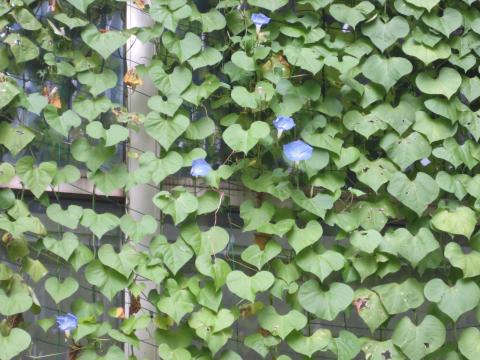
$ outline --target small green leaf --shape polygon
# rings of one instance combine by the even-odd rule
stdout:
[[[313,354],[319,351],[326,351],[332,339],[331,331],[327,329],[317,329],[313,334],[309,336],[305,336],[300,332],[296,331],[289,335],[286,340],[287,344],[295,351],[312,359]]]
[[[17,161],[16,166],[16,170],[18,175],[22,181],[31,191],[34,195],[38,198],[46,191],[57,171],[57,167],[55,162],[42,162],[39,166],[35,165],[33,157],[27,156]]]
[[[399,57],[384,58],[379,55],[372,55],[363,63],[362,70],[363,74],[370,80],[381,85],[388,91],[403,77],[408,74],[413,70],[413,66],[407,59]]]
[[[100,54],[104,59],[108,59],[111,54],[125,44],[129,37],[129,34],[125,32],[113,30],[108,30],[103,33],[97,30],[96,25],[90,24],[82,31],[81,36],[82,40],[91,48]]]
[[[21,125],[17,127],[15,127],[10,124],[6,122],[0,122],[0,144],[5,146],[14,156],[16,155],[28,145],[35,137],[34,133],[29,129]],[[0,85],[0,92],[1,90],[1,83]]]
[[[0,349],[3,349],[0,353],[0,360],[10,360],[21,354],[25,350],[28,348],[31,342],[31,338],[29,334],[25,330],[18,328],[14,328],[10,330],[9,335],[0,334]]]
[[[443,209],[434,214],[431,221],[432,225],[438,230],[457,235],[463,235],[470,238],[477,224],[477,218],[475,212],[468,207],[460,206],[453,209]]]
[[[241,298],[249,301],[253,303],[257,294],[257,293],[266,291],[273,285],[274,281],[274,276],[270,272],[266,271],[261,271],[250,277],[243,273],[242,271],[235,270],[228,274],[226,283],[229,290],[236,295]]]
[[[51,277],[45,281],[45,289],[55,302],[57,304],[66,299],[70,297],[78,290],[79,286],[78,282],[74,278],[70,277],[65,278],[63,282],[59,281],[56,277]]]
[[[421,73],[417,75],[415,82],[420,91],[427,94],[436,95],[442,95],[449,99],[457,92],[461,85],[462,79],[459,73],[455,70],[451,68],[442,67],[436,78],[431,77],[428,73]]]

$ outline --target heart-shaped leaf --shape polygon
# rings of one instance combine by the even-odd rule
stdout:
[[[150,112],[147,116],[144,124],[146,132],[151,136],[166,150],[168,150],[178,137],[183,134],[188,127],[190,123],[189,119],[185,116],[181,114],[177,114],[173,119],[165,119],[155,112]]]
[[[473,327],[471,327],[464,330],[461,334],[458,340],[458,347],[463,356],[464,356],[469,360],[477,360],[480,356],[480,349],[478,345],[480,341],[480,330]]]
[[[120,218],[120,226],[121,230],[135,242],[139,242],[143,240],[147,236],[152,234],[156,231],[158,226],[157,222],[153,216],[148,215],[141,216],[140,221],[136,221],[130,214],[126,214]]]
[[[394,344],[401,348],[402,352],[410,359],[415,360],[423,359],[427,355],[433,352],[439,348],[444,344],[446,336],[446,331],[442,322],[432,315],[427,315],[419,325],[415,326],[408,317],[403,317],[397,324],[393,333],[392,338]]]
[[[103,244],[98,251],[98,258],[101,262],[101,263],[122,274],[125,278],[129,277],[137,265],[142,255],[138,253],[132,245],[128,244],[124,245],[119,253],[116,252],[111,244]]]
[[[248,3],[253,6],[257,6],[272,11],[272,12],[277,10],[288,3],[288,0],[248,0]]]
[[[181,155],[174,151],[170,151],[163,156],[163,157],[159,159],[151,152],[144,152],[140,157],[138,163],[139,167],[135,172],[131,173],[134,183],[128,185],[133,186],[136,184],[145,184],[152,180],[156,184],[160,184],[165,178],[178,172],[182,167],[183,160]]]
[[[462,164],[465,164],[470,170],[478,164],[478,160],[474,157],[479,151],[479,146],[475,143],[470,140],[465,141],[462,145],[459,145],[454,138],[449,138],[443,141],[443,147],[437,147],[431,152],[435,157],[446,160],[450,163],[456,168]]]
[[[71,229],[76,229],[78,225],[80,219],[83,214],[83,210],[82,207],[75,205],[70,205],[67,210],[63,210],[59,204],[51,204],[46,211],[47,216],[52,220],[58,223]]]
[[[195,261],[195,265],[198,270],[202,275],[210,277],[214,280],[215,289],[218,291],[226,282],[227,275],[232,271],[228,263],[223,260],[218,258],[212,259],[210,255],[198,255]]]
[[[67,0],[69,3],[82,12],[85,13],[89,5],[95,1],[96,0]]]
[[[426,10],[430,12],[440,1],[441,0],[404,0],[408,3],[416,7],[428,9]]]
[[[193,33],[189,32],[186,33],[183,39],[178,40],[174,33],[170,32],[165,32],[162,37],[162,42],[165,47],[168,51],[176,56],[180,61],[180,63],[184,63],[193,56],[201,51],[202,47],[202,42],[200,38]]]
[[[100,54],[104,59],[108,59],[111,54],[125,44],[128,39],[130,35],[121,31],[112,30],[108,30],[104,32],[99,32],[95,25],[91,24],[84,29],[81,34],[82,40],[91,48]]]
[[[386,150],[388,157],[403,170],[404,170],[414,162],[424,158],[428,158],[432,151],[429,143],[423,136],[416,132],[413,132],[405,138],[399,138],[394,134],[390,134],[384,137],[382,140],[385,144],[381,144]]]
[[[261,327],[269,331],[273,336],[279,336],[283,341],[292,331],[296,330],[299,331],[303,329],[307,322],[307,318],[303,314],[296,310],[292,310],[285,315],[281,315],[277,313],[276,309],[272,306],[268,306],[261,311],[258,316],[258,321]]]
[[[18,328],[14,328],[10,330],[9,335],[0,334],[0,349],[2,349],[0,353],[0,360],[9,360],[14,358],[19,355],[28,348],[31,342],[31,338],[29,334],[25,330]]]
[[[162,191],[156,194],[156,195],[153,199],[154,204],[164,212],[172,217],[176,225],[185,220],[188,215],[196,211],[198,207],[198,201],[196,197],[192,194],[183,189],[176,188],[176,193],[172,195],[167,191]]]
[[[385,358],[393,360],[405,360],[406,358],[398,348],[393,344],[392,340],[383,341],[379,341],[368,339],[364,344],[362,348],[366,358],[369,358],[377,360],[385,360]]]
[[[73,103],[73,109],[77,114],[86,119],[90,121],[94,120],[101,114],[109,111],[112,106],[112,103],[107,97],[103,96],[93,99],[88,98],[86,99],[75,99]]]
[[[0,99],[0,109],[4,108],[7,105],[17,96],[20,92],[19,88],[12,83],[8,81],[3,81],[1,82],[0,83],[0,92],[2,95]],[[2,122],[1,124],[0,122],[0,128],[8,124],[3,122]],[[3,129],[0,133],[1,134],[3,133]]]
[[[475,282],[468,280],[460,279],[452,287],[445,284],[443,280],[437,278],[431,280],[425,285],[424,292],[425,296],[428,300],[437,304],[438,308],[455,322],[457,321],[460,316],[476,307],[480,298],[480,289]]]
[[[39,166],[35,165],[35,161],[31,156],[26,156],[17,161],[16,166],[16,172],[22,181],[38,199],[46,190],[49,185],[50,185],[57,170],[56,162],[42,162]]]
[[[0,145],[4,145],[14,156],[16,155],[30,143],[35,137],[34,133],[26,127],[22,126],[15,127],[6,122],[0,122]]]
[[[442,67],[436,78],[431,77],[428,73],[422,73],[418,74],[415,80],[416,85],[420,91],[427,94],[436,95],[442,95],[449,99],[457,92],[461,85],[462,79],[459,73],[455,70],[451,68],[446,67]]]
[[[327,329],[317,329],[313,334],[309,336],[305,336],[300,332],[296,331],[288,336],[286,340],[287,344],[296,352],[311,358],[313,354],[319,351],[326,351],[332,339],[331,331]]]
[[[91,260],[85,269],[85,277],[89,283],[99,288],[102,293],[105,297],[111,301],[115,296],[119,292],[124,290],[128,286],[128,282],[125,277],[115,270],[103,265],[100,261],[96,260]]]
[[[50,126],[54,130],[66,137],[68,137],[71,128],[78,127],[81,123],[81,119],[76,113],[71,110],[66,111],[60,115],[58,115],[57,110],[54,106],[48,105],[45,109],[43,113],[46,121]]]
[[[449,120],[441,118],[434,119],[429,116],[426,112],[422,111],[417,111],[415,115],[415,123],[413,127],[414,130],[425,135],[430,143],[442,140],[454,136],[457,131],[457,125],[452,126],[451,122]]]
[[[175,275],[194,255],[193,250],[180,238],[175,241],[176,242],[169,243],[165,237],[160,235],[153,240],[151,245],[152,251],[155,255],[160,257],[167,268]]]
[[[126,140],[129,136],[129,132],[127,128],[123,126],[116,124],[111,125],[108,129],[104,128],[101,122],[97,121],[92,121],[87,125],[86,130],[87,134],[91,137],[95,139],[104,139],[107,147],[115,145]]]
[[[47,237],[43,238],[43,243],[46,249],[65,260],[67,262],[75,250],[78,246],[79,242],[77,237],[74,233],[65,232],[62,237],[62,240],[57,240],[51,237]]]
[[[398,314],[409,310],[410,309],[415,309],[421,306],[424,302],[423,293],[423,286],[415,278],[410,278],[401,283],[392,283],[375,286],[372,290],[378,294],[387,313],[391,315]]]
[[[148,70],[148,74],[153,81],[156,87],[160,90],[162,94],[167,96],[174,95],[179,95],[183,93],[190,85],[192,81],[192,73],[187,67],[183,66],[176,66],[170,74],[165,72],[163,62],[152,61],[150,65]]]
[[[346,23],[355,29],[356,25],[367,18],[365,17],[372,12],[375,8],[369,1],[363,1],[357,5],[353,8],[343,4],[333,4],[329,7],[329,11],[333,18],[342,24]]]
[[[261,270],[268,262],[274,258],[281,252],[282,248],[277,242],[273,240],[269,240],[262,250],[259,246],[255,244],[251,245],[244,250],[241,255],[241,259],[246,262],[254,266],[258,269]]]
[[[462,235],[470,238],[477,224],[477,218],[475,212],[467,206],[459,206],[454,209],[443,209],[434,214],[431,221],[432,225],[437,229],[451,234]]]
[[[148,99],[148,105],[151,110],[164,114],[168,116],[173,117],[178,109],[182,105],[183,101],[182,98],[177,95],[170,95],[166,100],[161,96],[153,96]]]
[[[439,188],[435,180],[425,173],[418,172],[415,179],[412,182],[407,176],[400,172],[398,172],[391,178],[387,188],[388,192],[403,204],[415,212],[420,217],[427,207],[431,203],[439,196]]]
[[[345,264],[345,259],[343,255],[333,250],[327,250],[321,253],[315,252],[311,247],[301,252],[295,259],[296,264],[303,270],[314,274],[323,282],[332,272],[341,270]]]
[[[99,214],[94,211],[90,209],[83,209],[83,215],[81,221],[81,225],[88,227],[99,239],[102,238],[105,233],[114,229],[118,226],[120,222],[118,217],[110,213],[103,213]]]
[[[59,281],[60,280],[54,277],[51,277],[45,281],[45,289],[55,302],[57,304],[73,295],[77,291],[79,287],[78,282],[74,278],[70,277],[65,278],[63,282]]]
[[[296,205],[297,205],[313,214],[318,216],[323,219],[325,216],[326,210],[333,208],[333,198],[327,194],[317,193],[314,197],[310,198],[305,195],[303,191],[297,189],[292,192],[292,199]]]
[[[343,118],[343,123],[347,129],[352,130],[362,135],[367,139],[378,131],[380,130],[384,130],[387,128],[387,124],[383,122],[381,118],[374,114],[362,114],[356,110],[348,111]]]
[[[6,163],[0,163],[0,184],[6,184],[8,183],[14,178],[15,174],[15,168],[10,163],[4,162]]]
[[[473,250],[469,252],[464,253],[460,245],[454,242],[449,242],[445,247],[444,256],[450,261],[451,265],[462,270],[464,278],[476,277],[480,275],[480,252]]]
[[[441,33],[447,37],[449,37],[451,33],[463,25],[463,17],[461,13],[457,10],[453,8],[445,8],[441,17],[437,16],[432,13],[427,14],[422,17],[423,22],[428,26],[433,29]]]
[[[256,121],[251,124],[249,129],[245,131],[239,124],[234,124],[229,126],[223,133],[223,138],[225,142],[232,150],[245,153],[246,154],[257,144],[260,139],[264,138],[269,135],[270,129],[267,123],[260,121]]]
[[[40,55],[40,50],[28,37],[22,36],[17,33],[11,33],[4,39],[4,43],[9,45],[12,53],[17,63],[27,62],[32,60],[36,58]]]
[[[384,323],[389,317],[382,304],[378,295],[373,291],[364,288],[360,288],[355,291],[355,298],[353,302],[354,305],[358,314],[363,320],[367,325],[372,333],[374,333],[376,329]]]
[[[257,294],[257,293],[266,291],[273,285],[275,277],[270,272],[266,271],[261,271],[250,277],[243,273],[242,271],[235,270],[228,274],[226,283],[229,290],[240,298],[245,299],[253,303]]]
[[[117,83],[117,76],[115,72],[109,69],[105,69],[102,73],[95,73],[90,71],[78,74],[77,78],[79,82],[89,87],[89,91],[93,96],[97,96],[109,89],[115,87]]]
[[[315,315],[321,319],[329,321],[333,321],[341,311],[345,310],[352,302],[354,298],[354,291],[349,286],[342,283],[334,282],[329,285],[329,289],[325,291],[321,289],[318,282],[314,280],[309,280],[301,285],[298,294],[298,300],[301,306],[307,311]]]
[[[404,43],[402,47],[403,52],[408,55],[420,59],[426,66],[437,60],[449,58],[451,54],[451,49],[449,45],[444,42],[440,42],[436,45],[432,47],[415,41],[414,37],[408,37]]]
[[[298,254],[305,248],[316,243],[321,237],[323,233],[323,229],[319,222],[314,220],[310,220],[305,226],[304,228],[300,228],[296,225],[294,225],[291,231],[287,235],[287,239],[289,244],[295,251]]]
[[[7,316],[13,315],[27,311],[32,307],[33,300],[30,294],[31,289],[25,284],[23,278],[21,281],[18,275],[14,275],[14,277],[9,280],[9,285],[8,289],[0,288],[0,300],[2,305],[0,308],[0,314]],[[2,335],[0,334],[0,340]]]
[[[402,16],[394,16],[389,22],[385,23],[378,17],[374,22],[371,22],[362,27],[362,33],[366,35],[381,52],[383,52],[398,40],[407,36],[410,30],[408,23]]]
[[[386,159],[382,158],[377,159],[373,161],[369,161],[366,157],[362,156],[350,169],[355,172],[359,180],[377,192],[382,185],[388,182],[391,178],[398,170],[395,165]]]
[[[383,86],[388,91],[403,77],[408,74],[414,69],[412,65],[406,58],[397,57],[385,58],[379,55],[371,55],[364,63],[361,69],[363,74],[370,80]]]

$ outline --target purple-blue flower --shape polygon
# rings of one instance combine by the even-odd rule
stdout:
[[[62,316],[58,316],[57,315],[56,320],[58,327],[61,331],[70,331],[75,329],[78,325],[78,321],[76,316],[70,313],[66,314],[68,315]]]
[[[263,25],[267,25],[270,21],[271,19],[267,16],[262,13],[253,13],[251,16],[251,20],[256,26],[257,31],[258,33]]]
[[[303,160],[307,160],[311,158],[313,152],[313,148],[311,146],[300,140],[297,140],[284,145],[283,148],[283,152],[287,159],[291,161],[298,162]]]
[[[295,127],[295,123],[293,119],[291,117],[280,115],[273,122],[273,124],[278,131],[278,137],[280,137],[283,131],[286,131],[291,129]]]
[[[198,177],[202,177],[207,176],[210,171],[212,171],[212,168],[210,164],[203,159],[197,159],[192,161],[192,165],[191,170],[190,172],[192,176]]]

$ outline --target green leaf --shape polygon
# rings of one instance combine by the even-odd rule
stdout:
[[[404,43],[402,47],[403,52],[408,55],[420,59],[426,66],[437,60],[441,59],[445,59],[449,58],[451,54],[451,50],[450,46],[446,43],[440,42],[436,45],[432,47],[415,41],[414,37],[409,37]]]
[[[197,256],[195,261],[195,265],[197,269],[202,275],[210,277],[214,280],[215,289],[218,291],[226,283],[226,279],[228,275],[232,270],[227,262],[221,259],[217,258],[212,259],[210,255],[205,254]]]
[[[225,142],[232,150],[245,153],[246,154],[257,144],[260,139],[264,138],[269,135],[270,129],[267,123],[260,121],[256,121],[251,124],[250,128],[245,132],[239,124],[234,124],[229,126],[223,133],[223,139]]]
[[[100,239],[108,232],[116,228],[121,223],[118,217],[110,213],[103,213],[99,214],[94,211],[90,209],[83,209],[83,215],[81,221],[81,225],[87,227]]]
[[[155,255],[160,257],[165,265],[174,275],[193,257],[194,253],[192,249],[180,238],[175,241],[176,242],[169,243],[163,235],[158,235],[152,242],[151,246],[155,249],[153,252]]]
[[[7,290],[0,288],[0,300],[2,305],[0,308],[0,314],[7,316],[13,315],[27,311],[32,307],[33,301],[31,296],[29,287],[23,283],[23,279],[19,281],[18,275],[14,275],[13,279],[9,280],[9,286]],[[0,338],[2,335],[0,332]]]
[[[193,33],[189,32],[186,33],[183,39],[178,40],[174,33],[170,32],[165,32],[162,37],[162,42],[165,47],[168,51],[176,56],[180,61],[180,63],[184,63],[193,56],[201,51],[202,47],[202,43],[200,37],[199,37]]]
[[[45,248],[54,254],[60,257],[66,261],[68,261],[74,252],[78,248],[79,242],[77,237],[74,233],[65,232],[62,236],[62,240],[57,240],[51,237],[46,237],[42,239]]]
[[[425,135],[430,143],[442,140],[454,136],[457,131],[457,126],[452,126],[451,122],[446,119],[442,118],[438,118],[434,119],[429,116],[426,112],[422,111],[417,111],[415,114],[415,123],[413,127],[414,130]]]
[[[377,192],[382,185],[388,182],[397,171],[397,168],[389,160],[382,158],[377,159],[373,161],[369,161],[366,157],[362,156],[360,158],[350,169],[354,171],[359,181],[369,186],[373,190]]]
[[[72,155],[75,160],[85,162],[88,169],[94,172],[111,157],[115,154],[115,147],[105,147],[101,145],[90,145],[87,139],[83,138],[79,138],[72,144],[71,151]]]
[[[473,327],[471,327],[464,330],[461,334],[458,340],[458,347],[463,356],[464,356],[469,360],[474,360],[479,358],[480,354],[480,349],[478,345],[480,341],[480,330]]]
[[[77,76],[79,82],[89,87],[89,91],[93,96],[97,96],[109,89],[115,87],[117,83],[117,76],[115,72],[110,69],[104,69],[103,73],[95,73],[90,71],[81,73]]]
[[[85,269],[85,277],[88,282],[93,285],[97,286],[105,297],[111,301],[117,293],[125,289],[128,285],[128,281],[118,272],[110,268],[103,265],[100,261],[96,260],[91,260]]]
[[[31,342],[31,338],[29,334],[25,330],[18,328],[14,328],[10,330],[9,335],[0,334],[0,347],[2,350],[0,353],[0,360],[9,360],[14,358],[20,354],[28,348]]]
[[[244,342],[245,345],[261,355],[262,359],[266,357],[270,351],[271,348],[276,346],[282,341],[277,338],[270,335],[264,336],[259,333],[254,333],[245,337]]]
[[[181,319],[187,314],[193,311],[195,307],[195,300],[191,293],[187,290],[183,289],[182,290],[178,290],[169,296],[165,296],[160,299],[157,304],[158,309],[171,317],[177,324],[180,324]]]
[[[454,209],[443,209],[434,214],[430,223],[438,230],[457,235],[463,235],[470,239],[477,223],[476,213],[468,207],[463,206],[459,206]]]
[[[192,81],[192,73],[187,67],[183,66],[179,66],[175,67],[171,74],[166,73],[163,67],[163,63],[153,61],[149,67],[148,74],[153,81],[156,87],[160,90],[163,95],[179,95],[183,93],[190,85]]]
[[[238,67],[246,71],[255,71],[256,69],[256,65],[255,60],[253,57],[249,57],[244,51],[236,51],[236,52],[232,54],[231,61]],[[239,90],[241,89],[240,87]]]
[[[451,68],[442,67],[436,78],[431,77],[428,73],[421,73],[416,76],[415,82],[419,90],[426,94],[437,95],[442,95],[449,99],[457,92],[461,85],[462,79],[459,73],[455,70]]]
[[[46,210],[46,214],[50,219],[59,224],[67,227],[71,229],[76,229],[78,225],[80,219],[83,214],[83,210],[82,207],[75,205],[69,205],[68,210],[63,210],[59,204],[50,204]]]
[[[177,95],[170,95],[168,98],[167,96],[165,101],[163,96],[153,96],[148,99],[148,105],[150,109],[168,116],[173,117],[183,102],[182,98]]]
[[[0,83],[0,92],[2,96],[0,98],[0,109],[4,108],[7,105],[17,96],[20,92],[19,88],[12,83],[8,81],[3,81],[1,82]],[[4,131],[7,131],[5,126],[9,124],[5,122],[1,122],[3,123],[0,123],[0,129],[2,129],[0,132],[3,136]]]
[[[112,103],[107,97],[103,96],[98,98],[92,99],[89,98],[85,99],[75,99],[73,103],[73,109],[77,114],[86,119],[90,121],[94,120],[101,114],[106,112],[110,110]]]
[[[445,284],[443,280],[437,278],[431,280],[425,285],[424,292],[425,296],[428,300],[437,304],[438,308],[455,322],[459,319],[460,316],[476,307],[480,298],[480,289],[477,284],[469,280],[460,279],[452,287]]]
[[[356,110],[348,111],[343,118],[343,122],[345,126],[348,130],[354,131],[362,135],[367,139],[378,131],[380,130],[384,130],[387,128],[387,124],[382,121],[382,119],[374,114],[362,114]]]
[[[450,163],[456,168],[462,164],[465,164],[470,170],[474,167],[479,163],[475,156],[480,156],[476,154],[480,152],[478,145],[470,140],[465,141],[462,145],[459,145],[454,138],[449,138],[443,141],[443,147],[437,147],[433,149],[432,153],[435,157],[446,160]]]
[[[386,151],[389,158],[401,168],[401,170],[404,170],[414,162],[424,158],[428,158],[432,151],[429,143],[423,136],[416,132],[413,132],[405,138],[399,138],[394,134],[389,134],[382,139],[383,142],[382,147],[386,148]]]
[[[200,68],[207,67],[215,65],[220,62],[223,58],[221,52],[216,49],[211,47],[207,47],[202,51],[189,59],[188,62],[194,71]]]
[[[57,304],[66,299],[70,297],[78,290],[79,286],[78,282],[74,278],[70,277],[65,278],[63,282],[59,281],[56,277],[51,277],[45,281],[45,289],[55,302]]]
[[[14,178],[15,174],[15,169],[10,163],[4,162],[6,163],[0,163],[0,184],[7,184]]]
[[[393,344],[392,340],[382,341],[382,342],[374,340],[368,339],[364,345],[362,349],[366,357],[373,360],[385,360],[385,357],[390,357],[391,360],[405,360],[406,358],[398,348]]]
[[[421,306],[424,302],[423,293],[423,286],[415,278],[410,278],[401,283],[390,283],[376,286],[371,289],[378,294],[385,309],[389,315],[399,314],[407,311],[410,309],[415,309]]]
[[[138,253],[132,245],[128,244],[124,245],[119,253],[116,253],[112,245],[110,244],[103,244],[98,251],[98,258],[103,265],[107,266],[123,275],[125,278],[129,278],[141,258],[141,254]]]
[[[390,21],[385,23],[378,17],[374,22],[370,22],[362,27],[362,33],[366,35],[381,52],[383,52],[398,40],[407,36],[410,30],[408,23],[402,16],[394,16]]]
[[[461,13],[457,10],[453,8],[447,8],[443,9],[441,17],[436,15],[432,13],[427,14],[422,17],[422,21],[428,26],[433,29],[441,33],[446,37],[449,37],[451,33],[463,25],[463,17]]]
[[[29,129],[21,125],[17,127],[15,127],[10,124],[6,122],[0,122],[0,144],[5,146],[14,156],[16,155],[30,143],[35,137],[34,133]],[[0,83],[0,92],[2,89]]]
[[[26,186],[38,199],[47,189],[47,188],[51,183],[57,171],[57,167],[55,162],[42,162],[38,167],[34,164],[34,160],[31,156],[26,156],[17,161],[16,166],[16,170],[19,177]]]
[[[317,281],[313,280],[309,280],[301,285],[298,294],[298,300],[301,306],[307,311],[315,315],[322,320],[332,321],[337,317],[339,313],[345,310],[352,302],[354,298],[354,292],[349,286],[338,282],[334,282],[329,285],[329,289],[325,291],[321,289]]]
[[[332,272],[341,270],[344,266],[346,262],[343,255],[333,250],[327,250],[320,253],[315,252],[311,247],[301,252],[295,259],[296,264],[303,270],[314,274],[323,282]]]
[[[480,79],[476,77],[469,78],[467,77],[463,77],[461,86],[460,91],[470,103],[477,99],[480,95]]]
[[[412,182],[407,176],[400,172],[397,172],[390,180],[387,190],[388,192],[403,204],[415,212],[420,217],[427,208],[429,204],[433,202],[439,195],[439,188],[435,180],[425,173],[421,172],[418,172],[415,179]]]
[[[95,1],[96,0],[67,0],[69,3],[82,12],[85,13],[89,5]]]
[[[42,29],[42,25],[37,19],[30,11],[25,8],[20,8],[20,9],[15,10],[13,15],[16,21],[20,24],[23,29],[32,31],[36,31]]]
[[[296,352],[311,358],[313,354],[319,351],[326,351],[332,339],[331,331],[327,329],[317,329],[313,334],[309,336],[305,336],[300,332],[296,331],[288,336],[286,340],[287,344]]]
[[[29,38],[22,36],[17,33],[10,33],[3,41],[10,46],[10,49],[14,56],[17,63],[27,62],[37,58],[40,54],[40,50]]]
[[[49,104],[45,109],[43,113],[46,121],[50,128],[61,134],[66,137],[68,137],[70,130],[77,127],[81,125],[81,119],[76,113],[71,110],[67,110],[59,116],[55,107]]]
[[[438,349],[444,344],[446,336],[446,331],[444,326],[441,321],[431,315],[426,315],[422,322],[418,326],[414,325],[408,317],[403,317],[397,324],[393,333],[392,338],[394,344],[401,348],[402,352],[410,359],[415,360],[423,359],[427,355]]]
[[[371,55],[364,63],[361,69],[363,74],[370,80],[381,85],[388,91],[403,77],[408,74],[413,70],[412,64],[407,59],[399,57],[384,58],[379,55]]]
[[[59,13],[54,15],[54,19],[66,25],[71,29],[73,29],[77,27],[82,27],[86,26],[89,22],[83,19],[77,17],[73,17],[73,18],[68,16],[64,13]]]
[[[277,242],[273,240],[269,240],[266,244],[264,248],[262,249],[256,244],[251,245],[244,250],[241,255],[241,259],[247,263],[252,265],[260,270],[270,261],[274,258],[281,252],[282,248]]]
[[[266,271],[261,271],[250,277],[243,273],[242,271],[235,270],[228,274],[226,283],[229,290],[234,294],[241,298],[249,301],[253,303],[257,294],[257,293],[266,291],[273,285],[274,281],[274,276],[270,272]]]
[[[202,140],[208,137],[213,134],[214,134],[216,127],[214,120],[208,117],[203,117],[191,122],[185,133],[185,138],[192,140]]]
[[[367,325],[372,333],[373,334],[377,328],[381,326],[389,317],[383,306],[379,297],[375,292],[365,288],[360,288],[355,291],[354,299],[353,303],[355,307],[358,314]]]
[[[146,132],[152,137],[167,151],[180,135],[181,135],[186,131],[190,123],[189,119],[185,116],[181,114],[177,114],[173,119],[165,119],[160,116],[160,114],[154,112],[150,112],[147,116],[144,124]]]
[[[307,323],[307,318],[303,314],[296,310],[290,310],[287,314],[283,315],[278,314],[273,306],[268,306],[260,311],[258,315],[258,321],[261,327],[267,330],[274,336],[279,336],[283,340],[294,330],[300,331],[304,328]]]
[[[295,204],[307,211],[318,216],[323,219],[325,216],[326,210],[333,208],[333,198],[328,195],[320,193],[316,194],[313,198],[308,198],[302,191],[297,189],[292,192],[292,199]]]
[[[201,243],[200,248],[198,252],[199,255],[204,254],[208,254],[212,256],[224,250],[227,245],[229,241],[229,235],[226,230],[220,227],[216,226],[212,226],[206,231],[201,233]]]
[[[161,24],[171,31],[175,31],[177,27],[180,20],[187,18],[192,14],[192,8],[185,3],[187,2],[182,0],[172,1],[172,4],[167,7],[166,5],[170,3],[162,1],[158,2],[156,1],[152,3],[152,6],[150,6],[149,13],[153,20]]]
[[[108,59],[110,55],[126,43],[129,37],[129,34],[125,32],[113,30],[108,30],[105,32],[99,32],[95,25],[90,24],[82,31],[81,36],[82,40],[91,48],[101,55],[104,59]]]
[[[194,195],[182,189],[172,196],[168,191],[162,191],[156,194],[153,199],[153,203],[165,213],[169,215],[173,218],[175,225],[176,225],[185,220],[188,215],[196,211],[198,207],[198,201]]]
[[[454,242],[449,242],[445,247],[444,255],[449,261],[451,265],[462,270],[464,279],[465,278],[475,277],[480,275],[480,252],[473,250],[469,251],[471,252],[464,253],[460,245]]]
[[[48,272],[47,268],[38,260],[31,259],[30,257],[24,257],[22,265],[22,269],[29,275],[32,280],[36,283],[42,279]]]
[[[161,359],[168,360],[189,360],[191,359],[191,355],[189,351],[185,349],[181,348],[177,348],[173,349],[168,346],[168,345],[164,343],[160,345],[158,349],[158,353],[161,358]]]
[[[108,196],[118,189],[122,189],[128,181],[129,176],[127,166],[122,163],[113,165],[109,170],[97,170],[96,172],[88,174],[88,177],[102,193]]]
[[[136,221],[131,214],[124,214],[120,219],[120,227],[123,232],[135,242],[141,242],[146,236],[154,234],[156,231],[158,226],[157,222],[153,216],[149,215],[145,215],[141,216],[140,221]]]
[[[256,6],[272,11],[272,12],[277,10],[288,3],[288,0],[248,0],[248,3],[253,6]]]
[[[86,127],[86,133],[91,137],[95,139],[105,139],[105,147],[113,146],[128,139],[129,133],[128,129],[126,127],[116,124],[111,125],[108,129],[105,129],[100,121],[91,121]]]
[[[416,7],[425,8],[429,12],[441,1],[439,0],[404,0],[408,3]]]
[[[329,11],[332,17],[340,23],[346,23],[355,29],[356,25],[362,21],[365,20],[367,15],[372,12],[375,8],[369,1],[363,1],[353,8],[347,6],[343,4],[334,4],[329,7]]]
[[[202,31],[206,33],[212,32],[216,30],[222,30],[226,25],[226,20],[222,13],[215,9],[211,9],[207,12],[201,12],[193,11],[192,20],[198,20],[202,25]]]
[[[295,251],[298,254],[304,249],[309,246],[314,244],[322,237],[323,231],[322,227],[319,222],[314,220],[310,220],[305,226],[304,228],[300,228],[295,224],[292,229],[287,235],[287,239],[289,244]]]

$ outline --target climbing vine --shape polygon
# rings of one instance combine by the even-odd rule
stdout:
[[[480,85],[478,56],[480,52],[480,8],[476,0],[379,0],[361,1],[311,0],[149,0],[5,0],[0,3],[0,152],[0,233],[0,314],[0,360],[35,358],[33,333],[62,334],[71,359],[121,359],[127,350],[133,360],[141,342],[138,334],[147,332],[161,359],[220,359],[263,358],[278,359],[320,358],[385,360],[394,359],[479,359],[480,239],[477,222],[480,205]],[[143,186],[158,189],[152,201],[162,215],[115,214],[76,204],[65,205],[57,189],[65,184],[74,184],[84,176],[105,196]],[[148,112],[130,113],[117,94],[139,92],[146,81],[152,82],[159,93],[148,98]],[[153,44],[156,51],[150,62],[133,67],[128,60],[127,40]],[[128,7],[144,13],[152,22],[132,29],[114,27],[115,19],[124,19]],[[129,145],[129,134],[143,131],[158,144],[159,152],[140,151]],[[88,283],[112,303],[106,306],[79,298],[80,283]],[[46,316],[36,292],[40,285],[57,306],[57,316]],[[237,205],[225,188],[235,185],[247,193]],[[40,208],[59,230],[52,233],[32,209]],[[239,253],[233,229],[250,241]],[[122,233],[116,244],[103,241],[113,229]],[[46,257],[68,272],[50,271],[44,263]],[[112,302],[128,293],[129,310]],[[85,228],[92,241],[83,243],[75,232]],[[118,159],[120,149],[125,149],[131,168]],[[230,209],[238,209],[239,223],[230,222]],[[167,236],[167,225],[176,226],[175,237]],[[16,181],[21,185],[17,191],[9,187]],[[179,186],[166,186],[173,177]],[[139,309],[148,302],[149,311]]]

